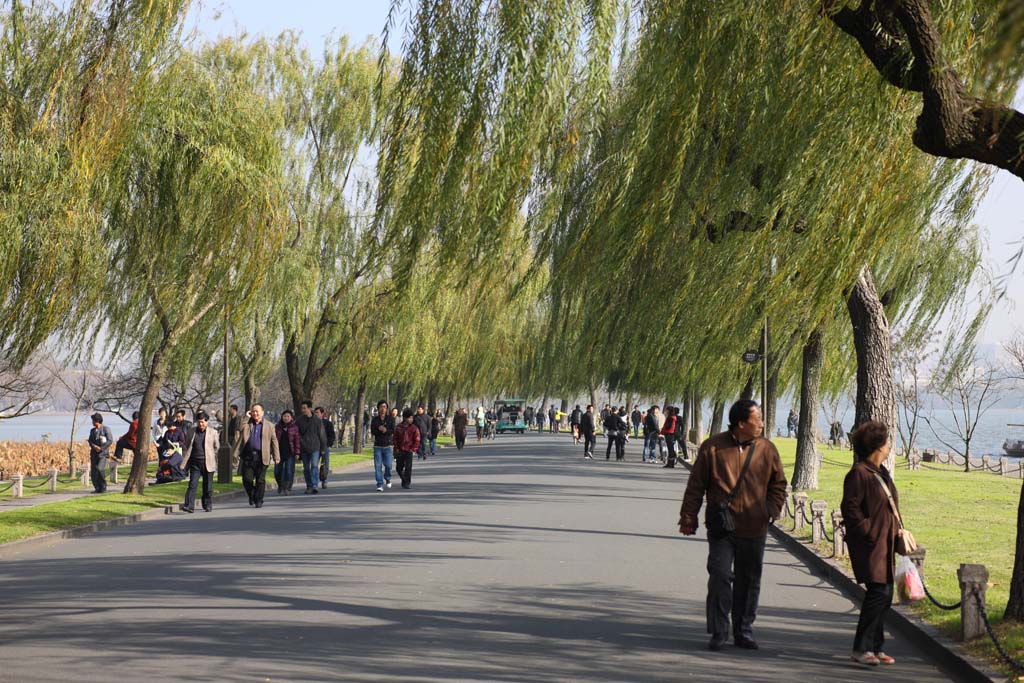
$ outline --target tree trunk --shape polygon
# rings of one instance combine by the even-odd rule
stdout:
[[[130,493],[143,494],[146,486],[148,458],[151,438],[150,419],[169,364],[169,350],[166,339],[153,355],[148,376],[139,411],[139,428],[137,432],[136,452],[128,478],[123,491],[126,494]]]
[[[298,343],[296,337],[292,336],[285,350],[285,361],[290,393],[293,403],[293,408],[298,415],[301,410],[301,404],[303,400],[312,400],[312,387],[306,386],[301,370]]]
[[[436,413],[437,407],[437,394],[436,387],[432,382],[429,386],[427,402],[427,412],[432,416]]]
[[[393,407],[398,407],[400,414],[404,408],[403,404],[404,398],[405,400],[406,387],[404,382],[401,382],[396,385],[396,391],[395,402]]]
[[[701,443],[703,430],[702,417],[701,397],[695,390],[692,394],[692,404],[691,408],[692,422],[691,428],[695,431],[696,437],[695,443]]]
[[[450,417],[455,409],[455,402],[456,398],[453,392],[449,392],[447,396],[446,401],[444,412],[445,417]]]
[[[740,397],[741,400],[752,400],[754,393],[754,373],[752,370],[741,392]]]
[[[800,414],[797,435],[797,443],[792,486],[794,490],[814,490],[818,488],[819,461],[816,451],[816,418],[820,402],[820,383],[823,364],[823,328],[820,323],[810,334],[804,346],[803,352],[800,403]]]
[[[870,420],[876,420],[886,424],[890,432],[890,441],[895,430],[896,403],[892,369],[891,338],[888,321],[881,301],[878,295],[870,268],[864,266],[847,302],[853,330],[857,361],[857,392],[854,427]],[[893,473],[894,454],[890,453],[884,465]]]
[[[595,411],[600,412],[600,408],[598,404],[596,390],[594,386],[590,383],[589,387],[590,404],[594,406]]]
[[[1014,563],[1011,577],[1009,598],[1004,615],[1005,619],[1024,623],[1024,485],[1022,485],[1021,493],[1019,499],[1017,514],[1017,531]]]
[[[712,419],[710,427],[710,434],[712,435],[722,432],[725,406],[724,401],[715,400],[713,407]]]
[[[353,453],[361,453],[363,448],[364,414],[366,407],[367,382],[365,376],[360,379],[353,410],[355,424],[352,435]]]
[[[73,414],[69,444],[68,449],[69,476],[74,478],[76,473],[74,454],[74,448],[77,425],[77,419],[81,406],[83,395],[79,394],[76,398],[76,405]]]
[[[778,383],[779,375],[779,367],[780,363],[776,362],[770,364],[766,394],[762,408],[764,416],[765,428],[765,436],[771,438],[775,432]],[[781,357],[780,351],[776,351],[772,356]]]
[[[260,387],[256,384],[254,376],[251,373],[247,373],[244,378],[244,388],[245,406],[247,409],[252,407],[255,403],[259,401],[260,395]]]
[[[683,391],[682,405],[682,410],[679,417],[683,430],[683,437],[687,442],[689,439],[689,432],[691,420],[692,402],[691,392],[687,389]]]

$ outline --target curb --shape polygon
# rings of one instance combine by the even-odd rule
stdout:
[[[155,507],[135,514],[117,517],[96,522],[45,533],[0,545],[0,561],[13,558],[24,553],[51,546],[63,540],[83,537],[111,529],[152,519],[160,518],[172,513],[177,508],[176,504]],[[214,495],[213,501],[222,502],[246,496],[245,489]],[[351,463],[331,473],[336,474],[358,470],[373,464],[371,460],[367,462]]]
[[[968,683],[1000,683],[1008,679],[994,669],[965,652],[962,647],[909,611],[904,605],[893,604],[886,619],[886,625],[922,650],[945,673],[955,676],[956,680]],[[773,538],[796,558],[806,565],[815,575],[827,581],[842,594],[857,603],[863,600],[865,590],[858,584],[835,562],[820,555],[810,546],[774,525],[769,525],[769,531]],[[692,463],[681,461],[689,472],[692,468]]]

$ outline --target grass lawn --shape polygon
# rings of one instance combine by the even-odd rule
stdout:
[[[59,473],[57,485],[55,493],[83,492],[92,490],[91,482],[83,487],[78,477],[71,480],[68,473]],[[51,494],[47,485],[36,486],[45,481],[46,477],[27,479],[23,491],[23,498],[44,495]],[[130,471],[130,465],[123,465],[118,468],[119,482],[124,482],[127,478]],[[149,477],[155,477],[157,465],[155,461],[148,464],[147,470]],[[9,489],[0,494],[0,500],[8,500],[12,498],[13,490]],[[28,488],[35,485],[37,488]],[[108,483],[110,477],[108,473]]]
[[[898,466],[894,478],[900,497],[900,508],[906,523],[919,543],[926,548],[925,577],[930,592],[941,602],[949,604],[959,601],[959,586],[955,573],[961,563],[986,565],[990,573],[990,584],[987,594],[987,609],[994,623],[1001,622],[1008,596],[1016,536],[1016,512],[1022,484],[1021,480],[980,472],[965,474],[958,468],[925,463],[930,468],[913,471]],[[825,499],[830,510],[838,507],[842,497],[842,483],[846,473],[852,460],[852,452],[824,448],[824,459],[836,464],[823,463],[819,478],[819,489],[809,493],[810,499]],[[915,606],[916,611],[949,635],[954,635],[959,626],[960,609],[943,612],[924,599]],[[996,629],[1008,649],[1019,657],[1024,655],[1024,625],[998,623]],[[792,478],[796,439],[775,438],[788,478]],[[970,648],[975,654],[994,661],[997,654],[986,637],[973,642]]]

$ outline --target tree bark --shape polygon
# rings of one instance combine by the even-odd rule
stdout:
[[[691,422],[692,398],[690,390],[688,388],[683,391],[682,410],[679,418],[683,428],[683,438],[689,442],[689,433]]]
[[[247,373],[244,378],[244,391],[246,408],[251,408],[255,403],[259,401],[260,395],[260,387],[256,384],[254,376],[250,373]]]
[[[703,433],[701,397],[696,391],[692,391],[692,405],[691,409],[692,419],[691,429],[694,431],[696,438],[694,443],[699,443],[702,439]]]
[[[895,429],[896,403],[892,367],[891,338],[888,321],[869,266],[864,266],[847,301],[852,326],[857,359],[857,392],[854,427],[872,419],[882,422],[890,429],[890,442]],[[894,454],[890,453],[885,465],[893,473]]]
[[[810,334],[803,348],[802,371],[800,397],[800,419],[797,432],[797,443],[792,486],[794,490],[814,490],[818,488],[819,461],[816,450],[816,418],[820,402],[820,385],[823,363],[823,328],[820,323]]]
[[[725,405],[724,401],[716,400],[713,406],[712,420],[710,426],[710,434],[713,435],[721,432],[723,428]]]
[[[137,432],[136,453],[133,460],[131,469],[123,491],[125,493],[143,494],[146,486],[148,460],[151,437],[150,420],[169,365],[169,349],[166,339],[155,352],[151,360],[148,376],[139,411],[139,428]]]
[[[741,400],[752,400],[754,393],[754,371],[751,371],[745,384],[741,392],[740,397]]]
[[[297,338],[293,335],[290,339],[285,351],[285,361],[290,393],[293,403],[293,407],[297,415],[301,409],[302,400],[311,400],[312,393],[311,388],[306,386],[300,364],[299,347]]]
[[[770,355],[772,356],[769,368],[768,382],[764,399],[764,406],[762,406],[765,425],[765,436],[769,438],[775,433],[777,410],[777,399],[779,372],[780,363],[774,360],[781,357],[781,350],[777,350]]]
[[[1017,529],[1014,564],[1011,577],[1009,598],[1003,618],[1019,622],[1024,622],[1024,485],[1022,485],[1021,493],[1019,499],[1017,514]]]
[[[352,436],[353,450],[354,453],[361,453],[363,448],[364,416],[364,412],[366,408],[367,381],[364,375],[360,380],[353,409],[354,421],[354,428]]]

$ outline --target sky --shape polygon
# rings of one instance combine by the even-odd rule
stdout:
[[[388,16],[392,0],[235,0],[231,2],[214,2],[208,1],[193,10],[191,22],[201,35],[212,38],[222,35],[235,35],[241,32],[274,36],[289,28],[300,33],[313,54],[317,54],[327,38],[347,34],[360,43],[369,36],[379,36]],[[1019,263],[1011,274],[1007,258],[1024,246],[1024,182],[1004,171],[999,171],[975,219],[986,237],[988,252],[988,267],[995,276],[1009,276],[1003,282],[1007,295],[993,312],[980,338],[982,344],[999,344],[1009,338],[1015,330],[1024,330],[1024,263]],[[403,0],[404,7],[395,20],[400,26],[392,31],[391,46],[400,45],[402,21],[415,0]]]

